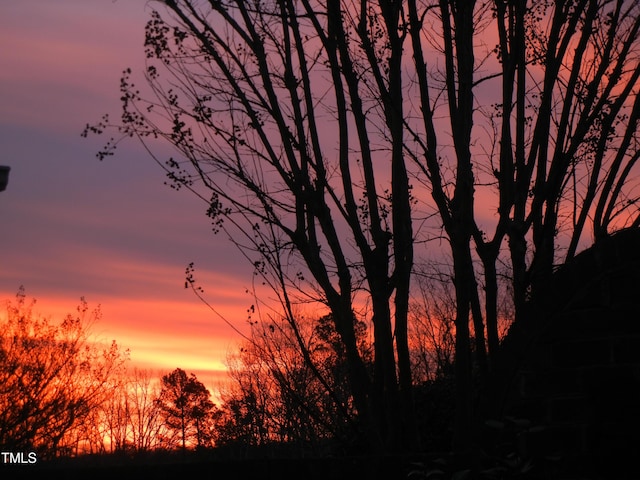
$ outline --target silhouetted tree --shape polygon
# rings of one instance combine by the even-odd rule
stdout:
[[[268,322],[254,322],[248,340],[242,344],[239,352],[229,357],[228,368],[231,381],[223,395],[222,414],[218,428],[218,443],[233,444],[262,445],[279,442],[311,448],[326,439],[334,439],[343,444],[351,443],[357,434],[356,419],[346,375],[348,369],[343,345],[329,315],[318,319],[300,316],[296,324],[308,355],[307,361],[300,350],[291,325],[284,319],[272,319]],[[365,358],[370,358],[366,326],[360,322],[357,329],[359,348]]]
[[[163,437],[165,428],[157,400],[160,396],[161,391],[159,386],[155,383],[152,375],[149,371],[134,369],[129,376],[126,389],[131,437],[131,444],[136,451],[149,451],[160,447],[159,439]]]
[[[412,372],[416,383],[421,383],[452,375],[455,356],[455,301],[452,282],[450,276],[438,269],[433,272],[423,272],[417,278],[414,299],[411,305],[409,327],[410,344],[412,363]]]
[[[500,270],[507,266],[516,322],[530,296],[543,288],[555,264],[573,256],[590,229],[595,238],[623,226],[639,226],[637,185],[640,53],[640,3],[626,0],[527,0],[351,1],[282,0],[275,2],[164,0],[169,22],[154,11],[146,29],[148,100],[144,100],[127,69],[121,83],[123,109],[120,127],[122,137],[161,138],[175,146],[181,155],[166,162],[158,159],[176,188],[187,187],[205,199],[215,229],[225,229],[280,298],[286,316],[294,327],[293,303],[315,301],[326,304],[345,351],[352,399],[372,446],[386,448],[416,446],[411,395],[412,378],[407,319],[415,248],[443,236],[451,259],[455,304],[456,449],[469,448],[473,410],[472,365],[485,376],[499,342]],[[371,321],[374,340],[373,375],[357,347],[355,329],[359,320]],[[84,132],[100,132],[110,123],[107,118]],[[110,155],[118,140],[112,140],[98,156]]]
[[[118,378],[109,383],[108,394],[99,405],[93,408],[77,432],[79,453],[101,453],[121,451],[141,452],[164,448],[163,440],[170,437],[168,429],[162,417],[158,400],[160,396],[160,386],[149,371],[135,368],[131,370],[122,371]]]
[[[182,449],[186,450],[188,443],[198,447],[210,445],[210,427],[215,406],[210,399],[210,392],[192,373],[189,377],[184,370],[178,368],[172,372],[163,376],[161,380],[161,388],[160,395],[157,401],[160,407],[166,426],[178,433],[179,439]]]
[[[3,451],[37,451],[39,459],[77,451],[79,442],[84,440],[78,434],[91,411],[99,406],[108,396],[110,383],[119,376],[125,356],[115,343],[104,348],[90,340],[88,329],[91,322],[99,318],[99,309],[89,313],[85,300],[79,305],[77,315],[68,315],[62,322],[56,323],[33,312],[34,301],[28,301],[23,289],[19,290],[15,302],[7,302],[6,316],[0,320],[0,445]]]

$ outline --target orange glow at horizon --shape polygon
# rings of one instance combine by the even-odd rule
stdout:
[[[171,292],[172,297],[164,299],[131,293],[128,298],[122,298],[92,294],[84,297],[90,312],[99,310],[99,317],[94,322],[91,315],[87,316],[89,332],[92,341],[108,344],[115,341],[123,351],[129,350],[130,367],[146,369],[158,376],[178,368],[197,375],[208,387],[211,380],[218,382],[225,381],[227,368],[225,362],[229,353],[236,351],[243,338],[220,318],[219,314],[241,331],[246,330],[246,307],[249,297],[238,293],[241,289],[237,280],[219,275],[208,275],[216,281],[205,285],[207,298],[218,313],[213,312],[196,297],[191,290],[163,288],[164,293]],[[78,314],[76,308],[80,303],[80,297],[70,298],[67,294],[52,295],[30,290],[27,284],[26,294],[28,302],[35,300],[32,314],[50,319],[54,323],[60,322],[65,316]],[[142,271],[146,271],[147,278],[152,278],[164,270],[160,264],[152,271],[137,269],[130,265],[129,269],[138,270],[133,279]],[[14,301],[16,292],[0,291],[0,299],[2,303]],[[224,286],[214,289],[214,283]],[[4,317],[6,311],[0,311],[0,317]],[[127,276],[122,274],[120,282]]]

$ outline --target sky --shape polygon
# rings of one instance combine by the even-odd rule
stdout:
[[[119,145],[116,155],[101,162],[94,156],[107,139],[100,137],[80,138],[85,124],[97,122],[104,113],[119,116],[119,78],[125,67],[141,74],[144,66],[144,27],[154,4],[146,0],[21,0],[0,2],[0,163],[11,167],[8,189],[0,193],[0,302],[11,300],[22,284],[28,296],[38,300],[34,311],[57,320],[74,311],[83,296],[91,309],[100,306],[103,318],[92,327],[96,337],[129,348],[132,365],[167,373],[177,367],[196,374],[208,386],[224,377],[225,360],[242,338],[185,287],[185,267],[194,261],[197,279],[214,309],[240,329],[246,328],[246,308],[254,302],[246,292],[252,279],[251,268],[225,237],[214,235],[205,214],[207,206],[186,191],[176,192],[164,184],[164,173],[136,142]]]
[[[120,77],[124,69],[131,68],[133,82],[144,83],[144,28],[155,3],[151,0],[0,0],[0,165],[11,166],[9,185],[0,195],[0,302],[12,299],[21,285],[29,296],[37,299],[36,312],[60,319],[73,310],[83,296],[92,309],[100,305],[103,317],[93,328],[96,335],[107,342],[113,339],[130,351],[133,365],[167,372],[177,367],[196,374],[207,385],[224,377],[226,355],[235,351],[242,339],[221,317],[241,330],[247,330],[247,308],[256,302],[247,292],[254,278],[251,266],[223,234],[214,235],[206,211],[208,206],[185,190],[176,191],[166,186],[164,173],[138,142],[121,142],[115,155],[100,162],[95,156],[109,137],[80,135],[86,124],[95,124],[106,113],[116,120],[120,113]],[[476,191],[476,202],[487,207],[479,210],[476,217],[482,229],[496,222],[496,208],[488,198],[495,193],[492,186]],[[195,275],[215,313],[185,286],[185,268],[193,262],[196,268]],[[477,101],[484,105],[493,105],[497,91],[487,81]],[[167,159],[174,151],[155,151]]]

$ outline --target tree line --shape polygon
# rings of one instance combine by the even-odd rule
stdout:
[[[91,310],[83,299],[76,311],[60,321],[41,316],[34,310],[36,302],[21,288],[13,301],[6,301],[6,314],[0,317],[0,446],[4,451],[35,452],[40,460],[94,454],[138,454],[155,451],[224,448],[228,455],[244,457],[255,450],[283,447],[292,455],[363,451],[361,440],[362,429],[348,384],[346,353],[329,314],[320,318],[299,316],[295,331],[283,316],[250,323],[248,337],[227,357],[228,380],[218,388],[219,404],[214,404],[210,390],[192,374],[178,368],[164,375],[128,366],[128,351],[121,349],[114,340],[108,346],[91,336],[91,328],[101,317],[99,308]],[[424,385],[450,378],[454,347],[452,317],[425,315],[426,303],[415,303],[412,322],[415,339],[412,358],[417,381]],[[358,347],[369,368],[373,369],[373,347],[368,325],[361,323],[356,326]],[[299,340],[307,346],[305,356],[299,349]],[[431,310],[446,307],[431,301]]]
[[[14,301],[6,303],[6,315],[0,316],[0,448],[10,452],[35,452],[39,460],[93,453],[134,452],[179,448],[184,449],[212,445],[212,422],[215,418],[216,407],[211,400],[211,393],[193,374],[189,375],[179,368],[159,378],[146,371],[127,368],[128,352],[121,349],[115,341],[106,346],[92,337],[90,328],[100,317],[99,308],[91,311],[83,299],[75,314],[69,314],[59,322],[34,312],[35,300],[29,300],[21,287]]]

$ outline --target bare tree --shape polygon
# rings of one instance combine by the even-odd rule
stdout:
[[[318,319],[299,316],[296,325],[313,366],[304,357],[290,323],[284,319],[272,319],[268,322],[253,324],[249,340],[243,343],[239,352],[230,356],[227,366],[231,381],[224,394],[222,408],[225,413],[221,419],[219,442],[228,444],[245,442],[249,445],[264,445],[278,442],[309,449],[331,439],[348,445],[357,434],[355,415],[346,378],[347,368],[344,348],[329,316]],[[365,358],[370,348],[366,336],[366,326],[361,324],[357,326],[359,348]]]
[[[422,167],[451,245],[458,307],[456,360],[460,394],[458,409],[460,432],[469,426],[470,416],[467,385],[469,373],[467,321],[471,315],[475,332],[477,361],[483,367],[485,326],[490,354],[496,351],[498,343],[498,290],[497,271],[505,239],[510,262],[516,322],[529,296],[543,289],[555,263],[573,257],[589,223],[595,238],[622,226],[638,226],[637,182],[631,175],[638,157],[637,142],[638,98],[640,6],[635,1],[578,0],[537,2],[515,1],[476,2],[442,1],[433,6],[439,20],[433,23],[415,1],[407,2],[412,49],[420,95],[419,116],[425,126],[413,135],[422,148],[415,159]],[[488,190],[493,194],[492,221],[488,221],[476,203],[479,194]],[[443,109],[454,146],[445,146],[437,119]],[[473,244],[482,267],[484,299],[478,290],[472,251]],[[428,66],[435,54],[442,53],[443,77],[429,75]],[[492,99],[485,89],[492,86],[498,94]],[[486,42],[495,42],[494,57]],[[424,30],[425,21],[435,29]]]
[[[176,185],[196,188],[195,176],[208,192],[209,213],[218,228],[225,217],[245,236],[239,243],[261,272],[274,272],[286,306],[295,300],[292,291],[327,305],[346,349],[353,397],[372,442],[389,446],[408,443],[412,425],[411,380],[406,328],[410,277],[413,255],[410,210],[410,188],[403,150],[402,89],[400,83],[402,40],[396,27],[401,10],[385,5],[383,18],[361,11],[362,20],[370,17],[377,28],[393,37],[389,58],[378,58],[380,45],[366,44],[367,57],[359,55],[349,37],[357,34],[359,18],[346,18],[338,2],[329,2],[325,12],[317,12],[311,4],[287,2],[266,6],[243,2],[232,5],[214,2],[204,10],[192,3],[166,2],[182,26],[173,30],[155,12],[147,28],[147,53],[166,67],[176,84],[172,87],[159,83],[160,68],[150,64],[147,72],[158,101],[148,109],[165,112],[154,122],[137,110],[139,98],[126,75],[123,79],[124,120],[131,135],[161,135],[172,141],[187,157],[195,171],[189,173],[181,161],[172,160],[167,166]],[[376,349],[374,375],[372,379],[358,351],[354,329],[358,319],[357,296],[370,303]],[[365,84],[359,73],[375,69]],[[390,168],[376,170],[390,158]],[[323,147],[329,138],[336,147]]]
[[[146,452],[166,447],[162,441],[170,436],[162,416],[158,400],[160,396],[160,385],[149,371],[135,368],[124,371],[108,385],[108,394],[101,403],[92,409],[84,423],[77,429],[78,445],[78,453],[112,453],[117,451],[136,452]]]
[[[99,311],[89,312],[86,302],[81,302],[76,316],[69,315],[61,322],[55,323],[32,312],[34,302],[29,302],[22,288],[13,303],[7,302],[7,316],[0,321],[0,445],[6,450],[21,451],[35,449],[41,457],[56,456],[66,452],[67,448],[77,450],[77,430],[88,417],[91,411],[107,398],[110,382],[119,375],[125,356],[115,343],[103,348],[91,341],[88,335],[88,325],[99,317]]]
[[[543,288],[555,264],[572,257],[583,243],[624,226],[638,226],[638,97],[640,4],[626,0],[527,0],[341,1],[284,0],[271,2],[165,0],[168,21],[155,11],[146,29],[147,81],[152,91],[145,101],[127,69],[122,79],[121,135],[139,137],[147,146],[151,138],[162,137],[178,149],[180,158],[160,162],[176,188],[189,187],[206,201],[215,229],[225,229],[280,297],[285,312],[295,326],[292,306],[299,302],[322,302],[327,306],[345,350],[353,399],[369,440],[379,448],[416,447],[411,396],[412,377],[407,324],[415,248],[443,236],[451,257],[455,300],[456,449],[468,449],[473,413],[472,363],[484,377],[499,344],[500,269],[507,265],[516,322],[530,297]],[[356,344],[355,326],[360,319],[372,323],[375,349],[373,375],[369,372]],[[110,123],[107,117],[84,132],[100,132]],[[117,138],[99,156],[112,155]]]
[[[149,451],[161,447],[160,441],[165,435],[165,427],[157,400],[160,396],[160,386],[155,381],[150,371],[134,369],[129,376],[126,389],[131,437],[131,444],[136,451]]]
[[[409,324],[410,342],[412,361],[412,372],[416,383],[423,383],[452,375],[455,356],[455,296],[452,279],[438,267],[434,272],[423,271],[416,279],[415,297],[411,305],[411,312]]]

